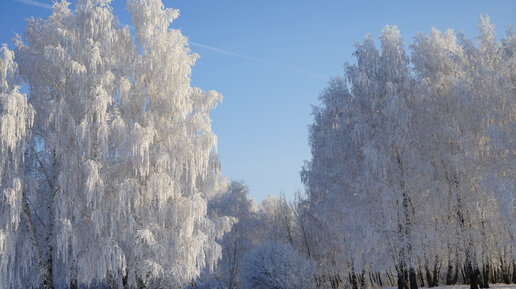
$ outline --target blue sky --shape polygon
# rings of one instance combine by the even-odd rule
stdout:
[[[192,84],[205,90],[214,89],[223,94],[224,100],[212,114],[213,128],[219,139],[218,149],[222,163],[223,173],[232,180],[244,180],[250,188],[251,196],[260,201],[270,194],[278,194],[282,192],[291,197],[296,190],[304,190],[298,175],[304,160],[310,160],[310,151],[307,138],[308,126],[311,122],[311,106],[318,104],[318,96],[332,76],[342,75],[344,62],[353,62],[354,41],[362,41],[368,32],[376,39],[384,25],[398,25],[407,44],[419,31],[427,33],[433,27],[443,30],[449,28],[465,32],[470,39],[478,35],[476,28],[480,14],[488,14],[496,26],[498,35],[502,37],[507,26],[513,25],[516,14],[516,1],[473,1],[469,0],[447,1],[322,1],[287,0],[281,1],[263,0],[259,1],[227,0],[163,0],[165,6],[181,9],[181,17],[173,23],[172,28],[179,28],[190,40],[192,50],[201,56],[193,70]],[[30,17],[48,17],[52,0],[0,0],[0,42],[12,45],[11,40],[15,33],[22,33],[25,25],[24,19]],[[130,18],[125,10],[125,0],[114,0],[112,4],[122,23],[130,23]]]

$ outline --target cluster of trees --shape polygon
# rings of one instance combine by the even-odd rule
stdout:
[[[245,198],[232,196],[234,189],[225,193],[226,201],[218,200],[212,205],[240,220],[223,240],[223,257],[217,270],[211,274],[210,288],[256,288],[370,288],[395,285],[402,289],[449,284],[470,284],[471,288],[487,288],[490,283],[516,283],[516,34],[510,29],[501,41],[496,40],[494,28],[487,16],[480,19],[477,45],[462,34],[432,30],[431,34],[418,34],[410,46],[410,56],[396,26],[386,26],[381,33],[379,50],[370,36],[356,46],[356,64],[346,64],[344,77],[334,79],[320,96],[321,104],[313,109],[314,123],[309,127],[312,158],[302,169],[301,176],[306,188],[306,197],[289,204],[284,199],[264,200],[256,215],[249,211],[249,201],[228,206],[227,202]],[[313,272],[313,279],[288,285],[274,279],[301,278]],[[286,278],[284,268],[294,268]]]
[[[222,249],[222,257],[214,271],[205,270],[198,279],[193,281],[189,289],[195,289],[260,288],[309,289],[313,288],[317,264],[314,260],[297,250],[300,239],[298,233],[296,212],[293,207],[284,197],[278,198],[271,195],[259,205],[250,197],[248,188],[241,182],[232,182],[225,191],[209,201],[208,214],[215,218],[223,214],[232,217],[234,222],[230,232],[226,233],[220,242]]]
[[[314,108],[314,122],[309,129],[312,158],[301,170],[307,195],[290,202],[283,198],[269,197],[258,206],[249,196],[248,188],[241,182],[229,183],[222,177],[209,113],[222,98],[218,93],[190,87],[190,72],[197,56],[189,51],[187,40],[178,30],[168,28],[179,11],[165,8],[160,0],[127,0],[135,32],[119,24],[107,0],[78,0],[72,11],[66,0],[53,5],[52,15],[48,19],[29,20],[23,38],[16,37],[14,52],[2,45],[0,61],[0,288],[280,288],[284,289],[397,287],[401,289],[461,283],[484,287],[493,282],[516,283],[516,35],[511,29],[499,42],[487,17],[481,18],[478,44],[452,31],[419,34],[410,46],[410,56],[396,27],[385,27],[380,38],[380,51],[370,36],[356,46],[356,64],[347,64],[344,77],[334,79],[320,97],[321,105]]]
[[[354,289],[365,283],[382,285],[384,276],[397,281],[398,288],[416,288],[420,285],[454,284],[458,282],[470,284],[472,288],[487,287],[490,282],[516,282],[516,83],[516,35],[510,28],[503,40],[497,42],[494,27],[487,16],[480,19],[477,46],[463,35],[450,30],[443,32],[433,29],[431,34],[418,34],[410,46],[410,57],[396,27],[386,26],[380,37],[381,49],[377,49],[371,36],[356,46],[356,64],[345,66],[345,77],[334,79],[320,97],[322,104],[314,109],[314,124],[309,128],[313,159],[304,166],[301,175],[307,189],[308,210],[332,242],[324,246],[314,246],[317,258],[324,261],[330,276],[340,282],[346,275]]]

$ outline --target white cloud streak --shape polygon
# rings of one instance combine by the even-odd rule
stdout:
[[[324,75],[305,70],[300,68],[287,65],[263,59],[245,55],[214,47],[191,41],[188,41],[190,45],[206,49],[217,53],[235,57],[243,59],[266,64],[297,72],[305,74],[315,78],[326,80],[329,78]],[[13,1],[41,8],[50,9],[52,8],[52,5],[32,0],[13,0]],[[134,31],[134,26],[128,25],[130,30]]]
[[[282,64],[267,60],[250,56],[240,54],[226,50],[210,46],[195,42],[189,41],[190,45],[202,48],[218,53],[239,58],[271,65],[285,69],[305,74],[318,79],[328,80],[328,77],[324,75],[305,70],[300,68]]]
[[[51,9],[52,7],[52,5],[50,4],[37,1],[33,0],[12,0],[19,3],[21,3],[35,7],[46,9]]]

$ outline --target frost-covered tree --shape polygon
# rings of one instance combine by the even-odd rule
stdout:
[[[351,282],[357,287],[355,274],[372,266],[377,270],[385,269],[382,264],[369,259],[373,252],[378,256],[387,251],[395,263],[400,281],[406,283],[404,273],[412,266],[413,229],[415,220],[413,205],[421,195],[412,185],[415,180],[413,174],[417,165],[416,144],[411,136],[410,105],[413,84],[408,67],[409,60],[404,51],[404,44],[396,27],[386,26],[381,37],[382,51],[377,50],[371,37],[366,38],[365,43],[356,46],[357,65],[347,65],[346,75],[351,87],[349,91],[345,80],[336,78],[321,96],[323,107],[314,109],[315,122],[311,129],[313,159],[304,169],[302,176],[310,193],[310,197],[315,204],[314,212],[339,241],[332,248],[334,261],[328,264],[337,263],[341,268],[350,267],[352,272]]]
[[[203,268],[213,268],[221,254],[220,246],[214,241],[228,229],[229,222],[225,217],[209,218],[207,214],[207,198],[225,187],[215,153],[216,137],[211,130],[210,112],[222,98],[215,91],[205,92],[190,86],[191,67],[197,56],[190,52],[186,38],[178,30],[169,28],[179,11],[165,8],[160,0],[127,0],[135,32],[133,37],[128,27],[121,27],[107,0],[78,0],[73,11],[68,8],[70,3],[65,0],[54,4],[52,14],[48,19],[29,20],[23,37],[16,40],[16,57],[19,67],[19,77],[28,84],[29,98],[19,94],[14,84],[15,67],[12,53],[5,49],[6,56],[2,62],[2,162],[9,165],[2,172],[2,206],[11,210],[2,210],[1,253],[11,257],[1,259],[2,270],[1,287],[72,287],[102,284],[115,288],[182,286],[200,274]],[[26,226],[18,226],[21,214]]]
[[[291,206],[284,196],[277,197],[273,195],[269,195],[261,202],[257,218],[260,225],[261,231],[256,235],[261,242],[268,242],[287,243],[294,247],[297,242],[298,236],[298,229],[295,220],[294,212]]]
[[[481,17],[478,45],[451,30],[443,33],[434,29],[429,35],[419,34],[411,46],[411,59],[396,28],[387,26],[380,35],[381,49],[377,50],[371,36],[356,47],[356,65],[346,65],[346,78],[333,80],[321,96],[321,106],[314,108],[314,123],[310,128],[310,141],[312,148],[312,160],[305,165],[301,174],[308,193],[308,212],[322,225],[314,229],[333,237],[334,243],[318,242],[326,253],[318,256],[319,266],[338,269],[340,275],[348,275],[352,287],[376,282],[370,272],[367,283],[356,273],[382,271],[389,279],[391,271],[396,271],[399,289],[426,284],[432,286],[440,282],[441,266],[446,267],[446,283],[467,282],[474,288],[495,281],[493,275],[505,274],[513,261],[514,235],[514,154],[509,153],[514,146],[515,105],[514,90],[514,34],[511,29],[500,43],[496,41],[494,30],[487,17]]]
[[[310,257],[305,254],[299,227],[295,217],[294,211],[285,198],[279,198],[269,195],[258,207],[249,194],[248,187],[241,182],[231,182],[226,191],[216,196],[209,201],[208,208],[209,215],[215,218],[223,215],[233,217],[234,223],[230,231],[226,233],[220,241],[222,249],[222,256],[215,271],[211,272],[205,271],[189,288],[199,289],[204,288],[244,288],[243,272],[248,264],[249,255],[259,246],[272,243],[288,244],[291,250],[301,248],[296,254],[310,261]]]
[[[397,28],[386,26],[381,35],[381,51],[376,51],[372,39],[368,38],[364,44],[357,47],[357,65],[347,67],[347,76],[351,86],[351,92],[356,101],[356,109],[353,132],[353,138],[360,148],[365,170],[356,185],[362,190],[356,193],[374,206],[373,210],[382,217],[380,222],[375,221],[375,217],[369,218],[376,232],[382,231],[384,247],[390,249],[391,255],[395,262],[399,282],[404,289],[407,283],[405,272],[409,269],[413,272],[413,233],[415,222],[414,207],[417,201],[422,195],[418,188],[412,185],[419,180],[414,176],[418,160],[414,150],[418,147],[411,135],[411,100],[413,96],[412,81],[408,66],[409,60],[405,52],[404,43]]]
[[[207,279],[212,283],[217,283],[222,288],[226,288],[230,289],[241,288],[240,275],[246,256],[257,243],[257,236],[260,230],[260,224],[257,217],[258,209],[253,199],[249,198],[249,191],[246,185],[242,182],[232,182],[228,187],[226,191],[210,200],[208,207],[209,214],[214,217],[227,216],[233,217],[234,224],[229,232],[221,239],[222,255],[216,270],[212,275],[209,274],[201,279]],[[207,280],[200,280],[201,282]]]
[[[329,87],[321,94],[320,98],[322,105],[314,108],[314,123],[310,128],[310,142],[312,146],[312,161],[306,164],[302,172],[302,179],[309,190],[309,205],[301,210],[299,222],[304,226],[305,232],[303,236],[306,249],[312,257],[319,262],[319,274],[329,279],[331,283],[339,283],[340,278],[339,273],[349,266],[354,273],[357,265],[354,256],[349,256],[354,251],[352,241],[362,239],[357,236],[363,232],[361,222],[357,222],[362,216],[360,210],[350,212],[361,202],[359,196],[350,191],[346,194],[341,193],[342,180],[352,180],[359,175],[360,155],[360,147],[352,141],[351,132],[354,120],[351,112],[352,100],[344,80],[339,77],[330,82]],[[346,239],[342,232],[353,232],[357,239]],[[346,169],[345,165],[356,165],[354,170]]]
[[[510,81],[512,72],[502,63],[510,63],[514,61],[513,53],[507,53],[510,48],[504,52],[495,40],[494,27],[489,21],[489,17],[482,17],[479,27],[478,48],[462,34],[457,35],[452,31],[443,34],[435,30],[428,36],[419,35],[413,47],[415,69],[421,80],[421,92],[429,102],[434,103],[429,108],[431,114],[440,116],[427,119],[433,138],[428,142],[434,145],[427,152],[436,167],[436,182],[441,182],[441,191],[448,191],[448,224],[455,227],[450,228],[450,232],[457,232],[454,239],[459,242],[456,256],[465,262],[467,279],[483,266],[483,280],[473,280],[484,284],[489,277],[493,261],[489,255],[498,250],[494,244],[514,244],[513,240],[495,240],[505,235],[507,223],[500,221],[502,199],[515,198],[506,189],[513,190],[514,168],[514,161],[507,153],[515,143],[509,136],[513,134],[514,116],[514,88]],[[513,36],[510,30],[502,43],[508,43]],[[503,230],[497,230],[493,227],[498,227]]]

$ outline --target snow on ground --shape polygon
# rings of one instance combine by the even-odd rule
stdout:
[[[491,289],[516,289],[516,284],[489,284],[490,288]],[[470,288],[469,285],[452,285],[450,286],[444,286],[432,287],[432,289],[468,289]],[[397,287],[387,287],[383,289],[397,289]],[[428,287],[422,287],[419,289],[425,289]]]

